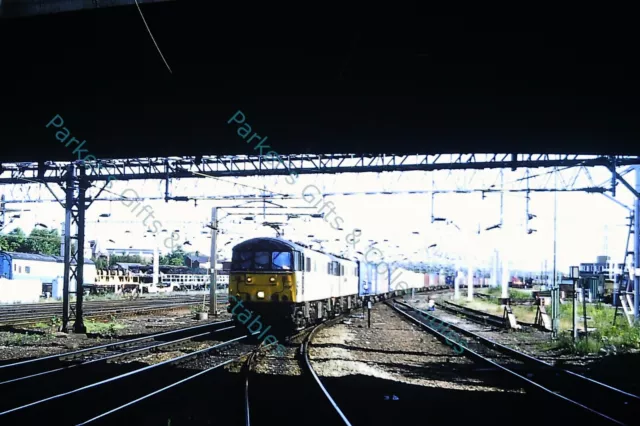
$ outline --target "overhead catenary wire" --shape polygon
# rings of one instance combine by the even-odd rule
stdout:
[[[172,71],[170,67],[160,49],[147,23],[143,13],[138,2],[138,0],[135,0],[135,3],[145,26],[152,40],[162,59],[170,73],[172,74]]]

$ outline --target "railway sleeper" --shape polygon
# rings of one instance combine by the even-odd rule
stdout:
[[[81,353],[73,355],[63,356],[59,357],[60,362],[61,361],[74,361],[81,360],[87,356],[87,355],[91,355],[105,351],[108,348],[100,348],[92,350],[91,350]]]

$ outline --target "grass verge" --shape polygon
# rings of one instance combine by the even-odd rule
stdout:
[[[640,325],[630,326],[620,311],[615,326],[613,322],[615,308],[599,303],[587,305],[587,317],[592,318],[587,321],[587,327],[596,329],[589,333],[588,340],[582,337],[575,342],[571,336],[572,322],[572,303],[560,304],[560,330],[564,330],[554,347],[567,353],[578,354],[598,353],[605,354],[614,354],[620,352],[628,352],[629,350],[640,349]],[[583,307],[580,302],[577,307],[577,327],[579,331],[584,331],[584,312]]]

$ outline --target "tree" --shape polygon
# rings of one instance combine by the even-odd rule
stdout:
[[[185,266],[185,259],[186,253],[180,245],[177,249],[170,253],[166,256],[160,256],[159,261],[160,265],[182,266]]]
[[[111,266],[117,263],[130,263],[147,264],[151,263],[147,260],[143,259],[140,255],[114,255],[110,257],[110,263],[109,261],[110,266]]]
[[[19,251],[29,253],[51,255],[59,255],[61,247],[61,239],[57,229],[50,230],[34,228],[24,242]]]
[[[107,261],[105,257],[101,257],[93,259],[94,263],[95,263],[96,269],[106,269],[107,267]]]
[[[16,228],[6,235],[0,235],[0,249],[6,251],[38,254],[53,255],[60,255],[61,239],[57,229],[51,230],[34,228],[28,237],[25,234],[20,228]]]
[[[24,252],[24,250],[21,250],[25,242],[25,233],[20,228],[16,228],[9,233],[5,235],[0,236],[0,246],[3,250],[13,252]]]

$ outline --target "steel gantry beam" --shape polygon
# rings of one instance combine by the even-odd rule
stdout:
[[[379,161],[372,157],[366,163],[361,156],[355,159],[341,159],[342,163],[331,165],[329,161],[309,162],[307,170],[295,169],[297,173],[331,176],[320,191],[323,196],[430,194],[467,194],[481,192],[484,196],[493,193],[567,192],[610,193],[615,196],[616,186],[609,187],[610,179],[598,184],[591,177],[590,168],[606,162],[607,158],[581,158],[577,156],[548,156],[540,157],[526,156],[529,162],[521,163],[520,177],[511,181],[508,187],[497,190],[489,172],[500,173],[500,166],[506,165],[504,156],[474,155],[466,157],[476,168],[489,162],[493,165],[479,178],[479,169],[453,171],[449,167],[459,168],[466,156],[458,155],[428,157],[420,156],[391,158],[383,155]],[[134,190],[127,190],[122,195],[111,190],[92,192],[91,199],[95,201],[121,201],[125,199],[134,201],[153,200],[176,201],[223,200],[262,200],[266,199],[299,200],[305,195],[296,190],[283,193],[244,184],[235,179],[265,178],[260,172],[260,162],[252,162],[250,157],[243,158],[229,157],[242,162],[243,167],[223,161],[217,165],[226,167],[221,173],[238,173],[232,181],[227,177],[216,177],[216,173],[191,172],[185,175],[189,178],[199,177],[195,186],[189,179],[171,179],[176,176],[183,176],[183,173],[160,173],[159,165],[147,160],[141,167],[138,161],[128,163],[124,161],[117,167],[120,174],[106,176],[124,182],[130,179],[143,180],[143,197]],[[9,165],[0,170],[0,181],[9,184],[7,189],[2,191],[7,203],[34,203],[58,201],[55,196],[50,198],[45,181],[55,181],[58,164],[48,164],[40,170],[45,179],[34,180],[34,165],[21,163]],[[448,172],[445,181],[433,186],[431,190],[424,190],[428,183],[420,180],[434,175],[427,172],[412,179],[408,186],[401,189],[397,176],[381,173],[375,191],[362,191],[356,179],[352,188],[345,187],[343,182],[337,182],[338,174],[331,174],[330,170],[356,170],[365,173],[392,168],[399,171],[413,169],[417,165],[423,168]],[[574,167],[567,166],[559,170],[542,169],[539,173],[531,173],[531,167],[544,167],[550,161],[567,161],[572,164],[577,160],[579,165]],[[275,179],[269,187],[278,187],[278,179],[288,175],[287,168],[277,166],[269,175]],[[562,178],[559,187],[550,185],[553,173],[567,174],[567,179]],[[177,170],[176,159],[166,159],[165,166]],[[100,166],[94,178],[105,179],[104,168]],[[101,188],[104,182],[94,180],[93,188]],[[619,175],[624,176],[632,167],[620,171]],[[152,182],[165,181],[162,188]],[[633,158],[623,158],[624,162],[632,162]],[[216,182],[214,188],[205,182]],[[231,191],[225,194],[225,183]],[[341,187],[343,191],[333,191],[337,187]],[[610,163],[603,168],[609,169]],[[259,167],[250,169],[254,164]]]
[[[219,156],[152,158],[118,160],[74,161],[75,165],[85,168],[87,180],[96,181],[106,181],[110,177],[121,180],[169,179],[207,177],[234,177],[263,175],[287,175],[293,171],[299,174],[325,174],[404,171],[423,171],[446,170],[561,167],[583,167],[640,165],[640,158],[629,156],[608,157],[579,155],[525,154],[453,154],[431,155],[363,155],[343,154],[325,155],[302,154],[280,156],[279,159],[263,156]],[[60,183],[69,162],[48,162],[41,164],[30,162],[26,163],[5,163],[0,166],[0,184],[51,183]]]

